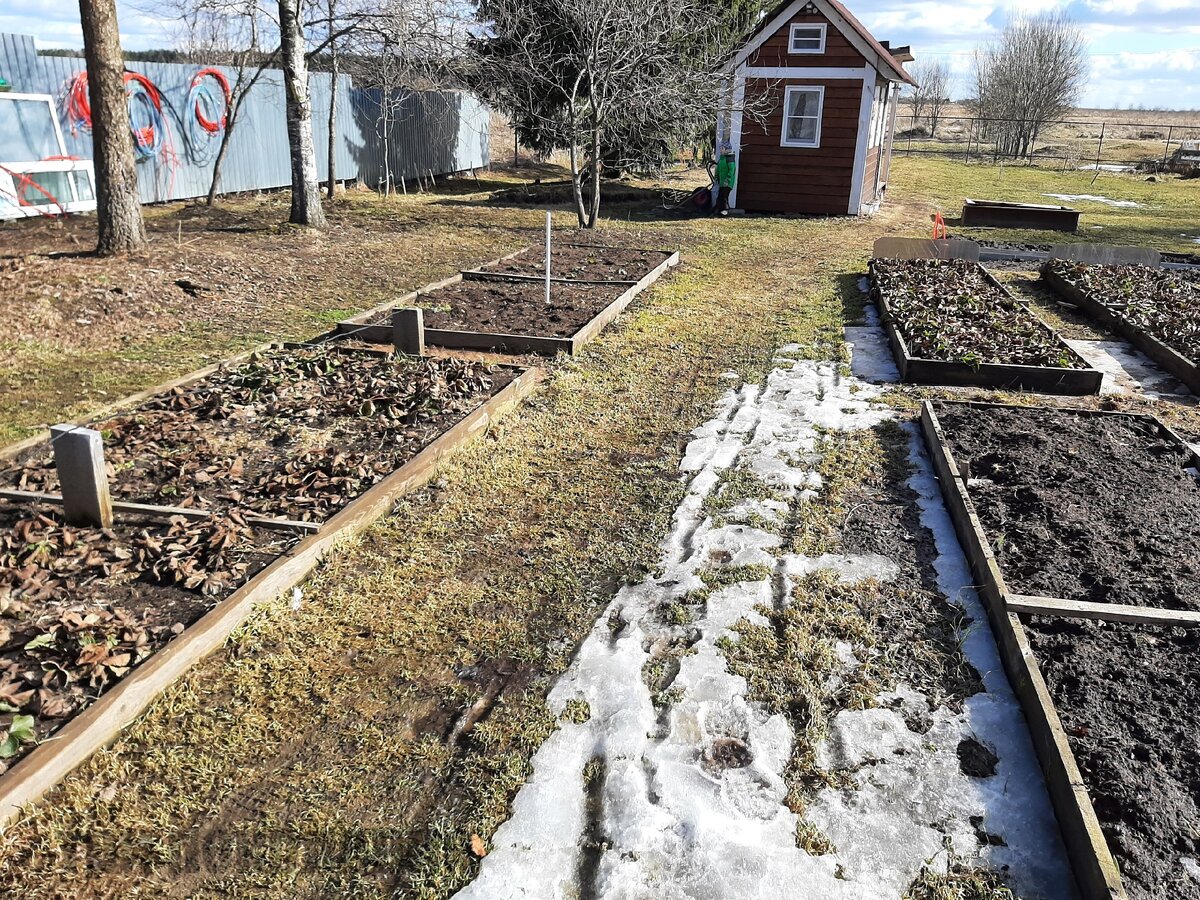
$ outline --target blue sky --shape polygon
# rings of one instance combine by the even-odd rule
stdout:
[[[848,6],[879,38],[912,45],[916,54],[946,58],[958,76],[954,93],[957,98],[966,90],[971,51],[981,40],[998,32],[1011,10],[1037,11],[1061,7],[1084,26],[1090,45],[1092,73],[1083,104],[1103,108],[1137,106],[1200,110],[1200,0],[1014,0],[1010,4],[987,0],[846,0]],[[41,47],[81,46],[76,0],[0,0],[0,31],[34,34]],[[142,49],[172,45],[171,24],[124,2],[119,2],[123,41],[128,49]]]

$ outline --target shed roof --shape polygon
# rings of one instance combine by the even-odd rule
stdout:
[[[862,23],[838,0],[784,0],[763,18],[760,24],[748,37],[741,52],[735,57],[734,65],[740,64],[760,44],[784,23],[779,20],[789,18],[797,10],[811,3],[817,9],[836,24],[840,18],[851,33],[846,36],[853,41],[855,37],[866,46],[880,74],[889,80],[915,85],[915,81],[904,69],[900,61],[866,29]]]

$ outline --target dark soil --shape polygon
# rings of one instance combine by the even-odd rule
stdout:
[[[638,281],[668,258],[669,252],[631,248],[594,247],[571,244],[551,245],[551,277],[556,278],[589,281]],[[534,247],[523,251],[518,255],[499,263],[480,267],[480,271],[507,274],[543,276],[545,272],[544,248]]]
[[[1185,873],[1182,858],[1200,859],[1200,717],[1196,711],[1200,691],[1200,631],[1035,617],[1026,623],[1026,630],[1052,695],[1108,843],[1117,860],[1130,900],[1199,900],[1200,885]]]
[[[239,509],[274,517],[322,521],[415,455],[419,450],[515,377],[515,370],[456,360],[412,360],[371,353],[347,353],[315,349],[272,351],[131,410],[93,424],[105,436],[105,454],[113,496],[124,500],[219,510]],[[0,484],[27,490],[58,492],[58,481],[48,444],[38,444],[0,471]]]
[[[985,689],[978,674],[963,655],[959,635],[971,621],[938,590],[934,563],[938,555],[932,533],[922,524],[915,493],[907,482],[911,474],[908,434],[892,432],[893,422],[880,427],[881,441],[888,455],[880,481],[870,490],[851,493],[843,503],[851,511],[842,527],[841,552],[852,554],[879,554],[895,561],[900,568],[884,595],[893,601],[877,609],[876,630],[887,638],[883,648],[887,668],[896,679],[925,694],[933,705],[961,709],[962,701]],[[912,722],[909,726],[921,734],[929,724]]]
[[[550,305],[544,301],[544,284],[533,282],[464,281],[421,296],[419,302],[424,308],[423,320],[426,328],[460,330],[487,333],[570,337],[627,290],[625,286],[552,284]]]
[[[935,408],[956,461],[969,475],[968,490],[1011,591],[1074,600],[1200,611],[1200,480],[1185,469],[1190,455],[1184,447],[1161,436],[1150,418],[1113,415],[1079,415],[1066,410],[1006,407],[974,407],[938,402]]]
[[[297,536],[239,527],[226,522],[190,522],[122,517],[109,529],[65,527],[58,508],[0,501],[0,703],[0,732],[9,727],[15,714],[33,715],[36,739],[43,740],[138,665],[296,542]],[[34,747],[27,742],[14,757],[0,761],[0,772]],[[107,652],[87,656],[87,647],[108,644]],[[213,541],[228,537],[230,546],[214,550]]]

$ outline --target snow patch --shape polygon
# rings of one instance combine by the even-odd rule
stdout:
[[[1165,372],[1143,354],[1129,347],[1124,341],[1066,340],[1067,344],[1095,369],[1103,373],[1100,395],[1118,395],[1143,394],[1153,397],[1164,397],[1189,392],[1179,381]]]
[[[868,577],[886,581],[898,572],[895,562],[877,555],[778,556],[779,535],[741,523],[715,528],[702,506],[732,465],[768,476],[783,496],[801,504],[821,490],[817,448],[821,430],[856,431],[886,420],[892,412],[872,403],[880,389],[840,372],[834,363],[789,359],[771,372],[762,388],[747,384],[722,396],[713,419],[695,430],[680,465],[688,484],[663,545],[659,574],[618,592],[547,699],[557,713],[575,698],[587,701],[591,717],[583,723],[564,722],[534,755],[531,778],[514,799],[512,817],[497,830],[475,881],[456,895],[467,900],[576,898],[585,882],[596,897],[709,900],[793,897],[799,900],[868,900],[900,894],[925,862],[943,852],[943,834],[964,854],[1011,866],[1014,885],[1025,898],[1071,898],[1070,877],[1023,720],[1005,678],[985,623],[966,635],[968,651],[990,691],[970,699],[960,713],[930,707],[924,696],[903,687],[879,698],[879,708],[838,714],[820,754],[828,767],[851,775],[855,789],[822,791],[805,818],[832,839],[837,851],[815,857],[796,847],[797,816],[783,804],[788,790],[783,777],[794,740],[788,720],[746,700],[747,682],[729,671],[717,644],[739,620],[764,621],[754,607],[790,602],[793,579],[823,569],[848,582]],[[928,461],[914,436],[911,455],[921,468],[913,480],[924,518],[938,539],[938,585],[981,623],[982,615]],[[768,577],[751,578],[710,593],[692,622],[678,626],[665,612],[704,584],[700,571],[752,562],[771,566]],[[1000,756],[998,776],[980,779],[961,774],[956,748],[964,735],[976,735]],[[656,682],[657,698],[642,676],[650,660],[671,660],[678,673]],[[970,816],[1007,841],[1007,847],[981,847]],[[933,724],[924,734],[910,731],[904,713],[918,710]],[[860,665],[850,644],[835,649],[847,672]]]
[[[900,381],[900,374],[886,342],[880,340],[880,317],[875,305],[869,305],[863,309],[866,320],[866,326],[852,326],[845,328],[845,339],[851,351],[851,370],[856,377],[873,383],[896,383]]]
[[[1070,202],[1077,201],[1082,201],[1099,203],[1119,208],[1139,208],[1143,205],[1133,201],[1123,200],[1115,200],[1105,197],[1097,195],[1078,195],[1047,193],[1042,195],[1044,196]]]

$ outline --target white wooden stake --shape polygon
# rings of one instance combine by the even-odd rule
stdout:
[[[545,303],[549,306],[551,297],[551,212],[547,210],[546,215],[545,242]]]
[[[423,314],[421,308],[394,308],[392,315],[393,343],[396,353],[414,356],[425,356],[423,325]]]
[[[104,463],[102,435],[97,431],[69,424],[62,424],[51,427],[51,441],[63,498],[64,518],[69,524],[111,527],[113,521],[110,494]]]

